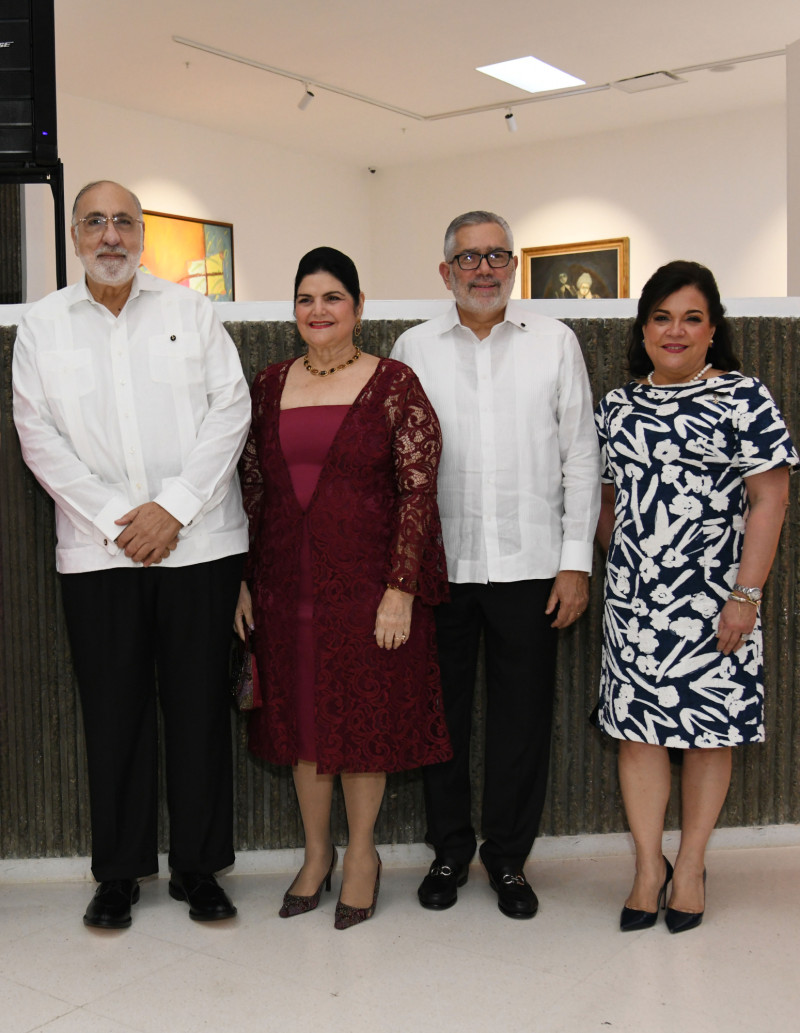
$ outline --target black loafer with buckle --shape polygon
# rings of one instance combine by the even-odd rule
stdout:
[[[469,863],[461,863],[443,858],[437,858],[430,867],[429,872],[420,885],[418,891],[418,897],[422,906],[429,909],[438,910],[444,910],[454,905],[457,900],[457,888],[467,883],[469,871]]]
[[[538,910],[538,900],[533,890],[521,869],[511,866],[501,866],[495,869],[487,869],[490,886],[497,893],[499,910],[508,917],[520,919],[528,919],[534,917]]]
[[[237,914],[237,909],[217,882],[214,874],[184,873],[173,870],[169,885],[169,892],[173,899],[188,901],[190,918],[197,921],[212,921],[230,918]]]

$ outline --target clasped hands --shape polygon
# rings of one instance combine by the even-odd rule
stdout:
[[[114,522],[124,528],[114,541],[123,550],[128,558],[147,567],[157,564],[168,557],[178,545],[178,533],[183,525],[160,505],[151,501],[135,508]]]

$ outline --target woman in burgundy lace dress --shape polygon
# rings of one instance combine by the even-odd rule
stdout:
[[[273,764],[291,764],[305,832],[305,863],[284,898],[280,914],[286,918],[315,908],[337,862],[331,838],[330,815],[334,775],[341,775],[349,832],[335,926],[342,929],[372,916],[378,891],[381,865],[374,844],[374,828],[384,792],[386,773],[446,760],[451,754],[442,710],[431,606],[444,599],[448,584],[436,498],[436,482],[441,443],[438,420],[413,371],[399,362],[362,353],[358,347],[364,298],[353,262],[340,252],[323,246],[303,257],[295,281],[295,317],[308,354],[264,369],[252,384],[253,422],[242,460],[242,485],[251,533],[247,583],[243,584],[235,621],[241,635],[243,620],[255,625],[255,648],[264,697],[263,707],[251,715],[250,750]]]

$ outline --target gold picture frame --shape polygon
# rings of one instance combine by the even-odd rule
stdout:
[[[522,298],[535,299],[629,298],[629,237],[565,244],[521,249],[522,279]]]

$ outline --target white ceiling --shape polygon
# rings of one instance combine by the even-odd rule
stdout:
[[[630,96],[615,90],[521,104],[530,95],[475,71],[476,66],[531,54],[597,86],[623,78],[782,49],[800,38],[799,0],[625,0],[550,2],[535,0],[407,0],[394,4],[371,0],[69,0],[56,0],[57,82],[63,92],[263,140],[277,146],[362,167],[381,167],[527,145],[546,140],[784,102],[786,61],[780,57],[739,64],[728,72],[699,71],[686,74],[687,84]],[[424,122],[329,92],[316,83],[330,84],[424,116],[490,104],[512,104],[519,129],[508,134],[503,109]],[[308,78],[317,97],[304,112],[297,110],[303,84],[173,42],[177,35]],[[690,160],[690,153],[643,156],[643,160]],[[104,140],[113,143],[114,127],[104,127]]]

